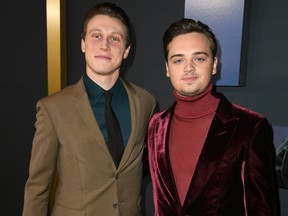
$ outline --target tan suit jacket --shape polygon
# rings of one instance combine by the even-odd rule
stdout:
[[[83,79],[76,84],[68,87],[58,93],[40,100],[37,104],[37,120],[35,124],[36,130],[33,143],[29,174],[25,189],[23,216],[42,216],[46,215],[49,202],[49,196],[54,175],[57,168],[59,175],[59,183],[56,194],[55,203],[51,215],[56,216],[110,216],[114,215],[127,216],[134,216],[141,215],[141,198],[142,164],[143,144],[148,122],[154,111],[156,105],[155,98],[143,89],[122,80],[128,95],[131,114],[131,134],[118,169],[115,166],[100,129],[96,121],[88,99]]]

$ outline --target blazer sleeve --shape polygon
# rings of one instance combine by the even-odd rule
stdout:
[[[275,173],[275,150],[273,142],[273,135],[271,127],[266,119],[263,119],[258,122],[252,135],[250,138],[250,144],[248,147],[246,157],[242,167],[242,177],[244,186],[245,204],[246,215],[250,216],[259,215],[271,216],[277,215],[277,203]]]
[[[37,113],[35,126],[36,130],[33,141],[32,146],[32,150],[30,162],[29,172],[29,176],[25,186],[24,199],[23,216],[46,216],[47,214],[51,187],[55,173],[58,154],[58,140],[52,123],[48,113],[45,108],[43,101],[38,101],[36,108]]]

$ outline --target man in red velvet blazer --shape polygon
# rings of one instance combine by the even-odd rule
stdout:
[[[277,191],[276,193],[274,163],[275,153],[271,128],[266,118],[255,112],[231,103],[221,94],[212,92],[211,78],[216,72],[218,59],[217,54],[217,43],[214,35],[207,25],[190,19],[183,19],[172,24],[166,31],[163,38],[167,75],[170,79],[173,87],[176,101],[170,108],[156,114],[150,119],[147,143],[148,147],[150,171],[152,180],[155,211],[155,216],[185,216],[189,215],[198,216],[236,216],[277,215]]]

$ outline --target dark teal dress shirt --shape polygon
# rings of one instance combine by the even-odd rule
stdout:
[[[129,104],[128,95],[122,82],[119,78],[114,85],[110,90],[113,94],[111,104],[113,110],[119,122],[121,130],[124,148],[126,147],[131,131],[131,123],[130,108]],[[106,143],[108,143],[108,134],[106,129],[105,120],[105,98],[103,94],[104,89],[102,88],[93,81],[85,74],[83,77],[84,82],[87,92],[90,103],[97,122],[103,135],[105,139]]]

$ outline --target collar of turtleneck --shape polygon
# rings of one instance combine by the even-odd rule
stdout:
[[[174,95],[176,98],[176,105],[174,114],[181,118],[189,119],[193,118],[199,118],[211,114],[215,112],[218,106],[219,100],[211,94],[212,90],[212,84],[210,84],[208,88],[202,93],[198,95],[190,97],[184,97],[180,95],[174,90]]]

